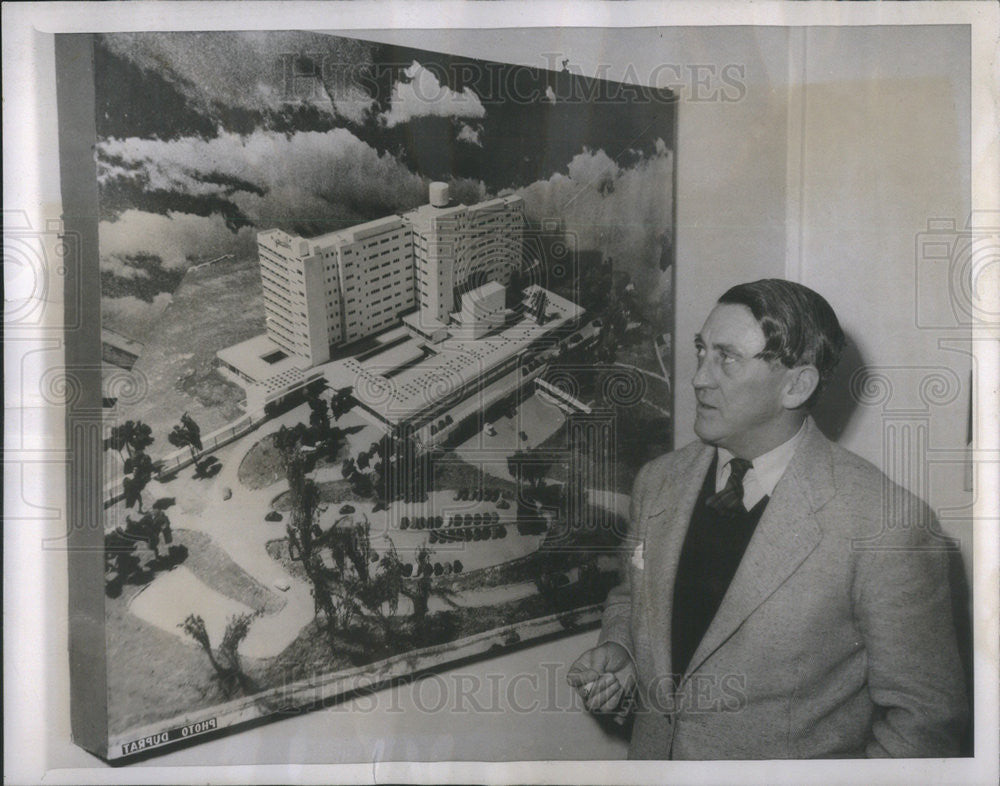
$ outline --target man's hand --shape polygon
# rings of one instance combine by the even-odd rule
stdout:
[[[622,645],[612,642],[607,642],[585,652],[572,665],[567,675],[567,682],[577,690],[583,699],[587,709],[592,712],[611,712],[619,708],[623,699],[631,693],[635,685],[635,666],[629,653]]]

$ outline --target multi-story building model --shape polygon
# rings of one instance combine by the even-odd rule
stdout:
[[[278,230],[260,231],[258,241],[267,333],[217,352],[220,370],[247,390],[247,410],[256,411],[323,377],[334,388],[351,387],[355,401],[372,421],[393,432],[405,430],[426,447],[439,443],[460,426],[539,377],[560,343],[569,341],[584,312],[579,306],[534,283],[519,292],[520,308],[507,308],[507,292],[513,272],[523,264],[524,201],[518,196],[501,197],[469,206],[451,203],[446,183],[431,183],[428,205],[309,239]]]
[[[398,319],[399,314],[414,307],[412,243],[410,228],[397,216],[380,219],[308,240],[277,230],[258,233],[258,242],[267,334],[273,342],[287,352],[307,359],[310,366],[329,361],[332,347],[350,342],[379,331]]]
[[[431,183],[429,203],[401,215],[390,216],[306,240],[277,229],[257,234],[268,338],[285,352],[306,359],[310,367],[328,361],[336,348],[385,330],[404,314],[419,309],[413,323],[432,328],[449,324],[451,314],[463,308],[461,295],[490,281],[505,286],[520,261],[524,218],[522,198],[513,195],[468,206],[451,204],[446,183]]]

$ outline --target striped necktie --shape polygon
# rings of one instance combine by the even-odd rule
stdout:
[[[743,501],[743,479],[746,473],[752,466],[752,462],[738,458],[734,458],[729,462],[730,470],[730,475],[724,488],[709,497],[706,501],[707,506],[719,514],[746,513]]]

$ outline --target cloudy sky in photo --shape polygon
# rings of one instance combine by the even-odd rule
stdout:
[[[253,258],[256,230],[276,227],[312,236],[425,203],[430,180],[448,180],[457,199],[469,203],[505,193],[522,194],[530,223],[555,219],[581,249],[613,256],[616,268],[629,271],[653,301],[664,292],[660,267],[672,233],[673,106],[657,100],[637,101],[580,98],[578,78],[566,73],[508,69],[512,67],[321,34],[291,32],[106,34],[97,37],[95,56],[98,137],[97,160],[101,207],[100,238],[105,323],[137,332],[169,302],[168,278],[148,275],[150,261],[178,274],[191,265],[226,254]]]

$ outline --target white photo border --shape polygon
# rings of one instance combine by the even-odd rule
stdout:
[[[737,782],[746,783],[996,783],[998,763],[998,552],[1000,425],[996,326],[977,329],[978,369],[976,392],[979,455],[994,457],[976,466],[980,492],[976,505],[974,598],[975,654],[975,758],[962,760],[807,762],[504,762],[382,762],[348,765],[240,765],[229,759],[198,767],[170,767],[154,761],[116,770],[91,757],[91,765],[55,769],[51,727],[68,734],[68,681],[47,682],[46,658],[65,658],[65,570],[38,549],[38,530],[6,526],[4,583],[5,769],[10,783],[250,783],[408,782],[662,783]],[[973,210],[1000,208],[997,95],[998,5],[989,2],[839,3],[723,2],[531,3],[501,2],[478,4],[458,2],[244,2],[163,2],[6,4],[3,8],[4,182],[5,210],[17,208],[39,222],[60,212],[55,127],[53,33],[132,30],[285,29],[323,30],[345,34],[378,28],[434,28],[586,27],[766,25],[971,25],[971,95],[973,115],[971,149]],[[63,499],[64,468],[59,462],[63,425],[61,414],[21,398],[18,368],[5,361],[5,411],[38,409],[36,424],[57,438],[12,443],[12,419],[25,428],[24,418],[6,418],[5,495],[8,525],[18,504],[8,493],[12,482],[33,484],[35,498]],[[33,340],[49,347],[52,337],[42,333]],[[38,464],[25,479],[16,468]],[[1000,313],[994,298],[990,314]]]

